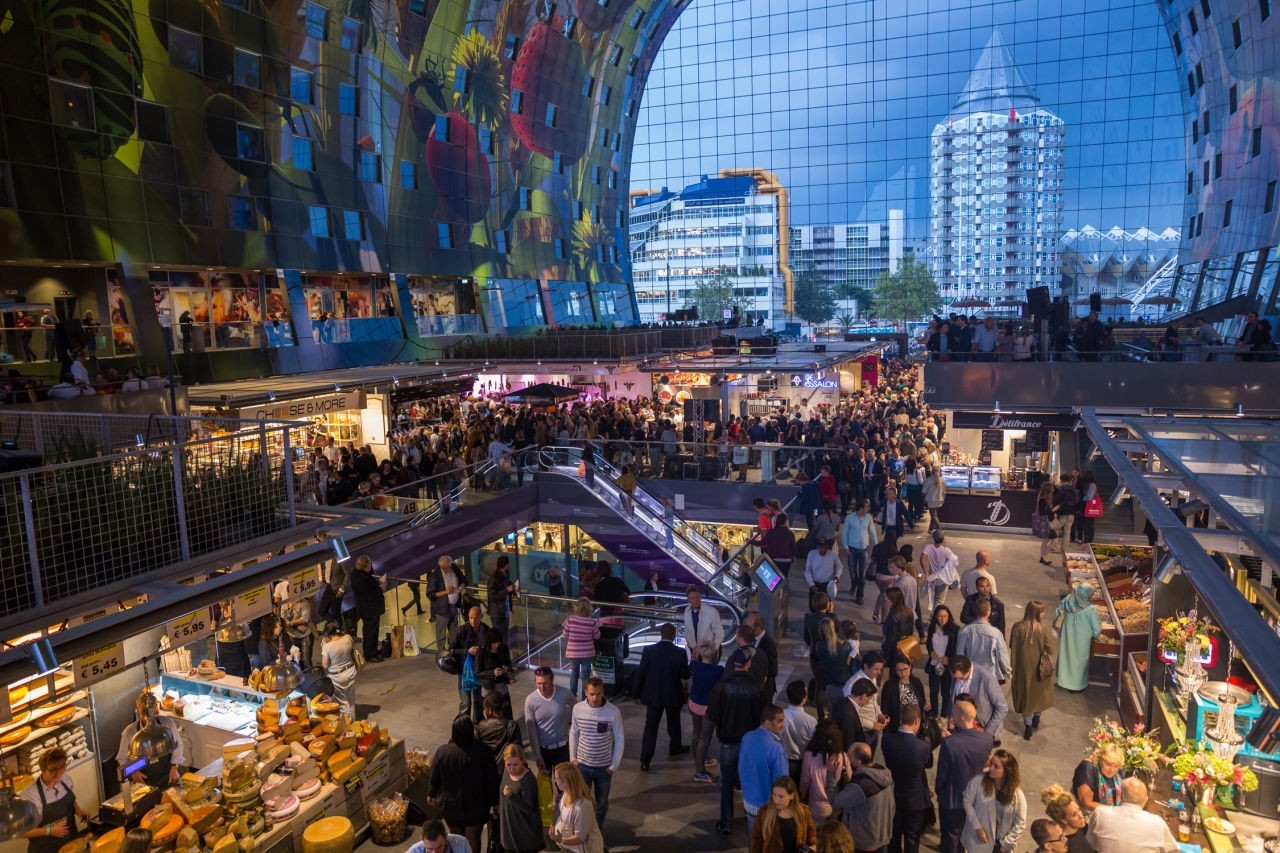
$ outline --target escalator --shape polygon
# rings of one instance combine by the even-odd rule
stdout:
[[[547,447],[540,452],[538,460],[540,479],[540,514],[542,520],[576,524],[631,569],[643,577],[654,571],[674,586],[717,587],[722,565],[713,553],[713,544],[678,516],[670,532],[670,545],[661,502],[638,486],[631,495],[629,512],[624,502],[624,494],[615,481],[621,472],[597,454],[590,472],[583,465],[583,449],[578,447]]]

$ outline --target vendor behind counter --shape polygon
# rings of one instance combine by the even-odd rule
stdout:
[[[40,760],[40,775],[18,795],[34,804],[40,811],[39,825],[24,835],[28,840],[28,853],[56,853],[65,842],[79,833],[76,822],[76,818],[86,821],[90,818],[88,812],[77,804],[72,781],[66,774],[68,755],[62,748],[56,747],[44,753]]]

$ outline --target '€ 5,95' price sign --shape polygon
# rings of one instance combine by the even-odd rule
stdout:
[[[169,638],[171,648],[182,647],[205,637],[212,633],[213,627],[208,608],[202,608],[196,612],[167,623],[166,632]]]
[[[311,567],[295,572],[289,576],[289,600],[294,600],[312,595],[319,589],[320,585],[319,573],[316,567]]]
[[[80,688],[96,682],[123,669],[124,663],[123,644],[118,641],[93,651],[76,659],[74,665],[74,679],[76,687]]]

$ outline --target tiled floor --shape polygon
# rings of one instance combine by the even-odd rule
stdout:
[[[745,850],[749,845],[740,806],[733,836],[721,840],[713,829],[718,814],[718,787],[693,782],[689,756],[674,760],[665,759],[665,730],[659,736],[658,756],[650,773],[639,772],[638,755],[643,716],[639,706],[628,702],[623,708],[628,741],[621,771],[615,778],[605,839],[611,851],[712,851]],[[407,745],[432,749],[448,737],[448,726],[458,706],[454,679],[437,672],[430,655],[371,664],[360,676],[356,692],[362,710],[406,739]],[[1095,716],[1116,712],[1111,689],[1092,686],[1081,695],[1057,691],[1055,707],[1044,713],[1040,730],[1029,743],[1020,739],[1021,721],[1011,712],[1002,740],[1019,758],[1029,807],[1028,821],[1044,815],[1039,803],[1039,789],[1054,782],[1068,786],[1074,767],[1084,754],[1085,736]],[[975,550],[990,550],[1001,597],[1006,603],[1009,625],[1020,618],[1024,603],[1037,597],[1053,608],[1063,591],[1061,570],[1038,565],[1038,541],[1028,536],[987,536],[958,532],[949,535],[947,544],[961,557],[961,570],[970,567]],[[792,676],[809,678],[806,660],[796,656],[798,642],[794,633],[780,642],[780,686]],[[867,608],[853,606],[846,598],[838,604],[839,616],[858,619],[865,647],[879,647],[878,627],[870,622]],[[791,624],[799,624],[806,598],[800,573],[792,576]],[[515,706],[519,709],[533,681],[527,674],[513,688]],[[921,534],[906,538],[919,550],[926,542]],[[1032,849],[1027,835],[1018,851]],[[379,848],[369,841],[362,848],[363,853]],[[926,843],[936,848],[936,835],[926,836]],[[416,835],[395,849],[405,850]]]

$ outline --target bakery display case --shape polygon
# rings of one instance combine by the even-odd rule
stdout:
[[[973,466],[970,470],[970,493],[977,495],[999,495],[1004,488],[1003,477],[1003,471],[1000,467],[992,466]]]
[[[942,476],[948,493],[969,494],[971,470],[968,466],[950,465],[942,465]]]

